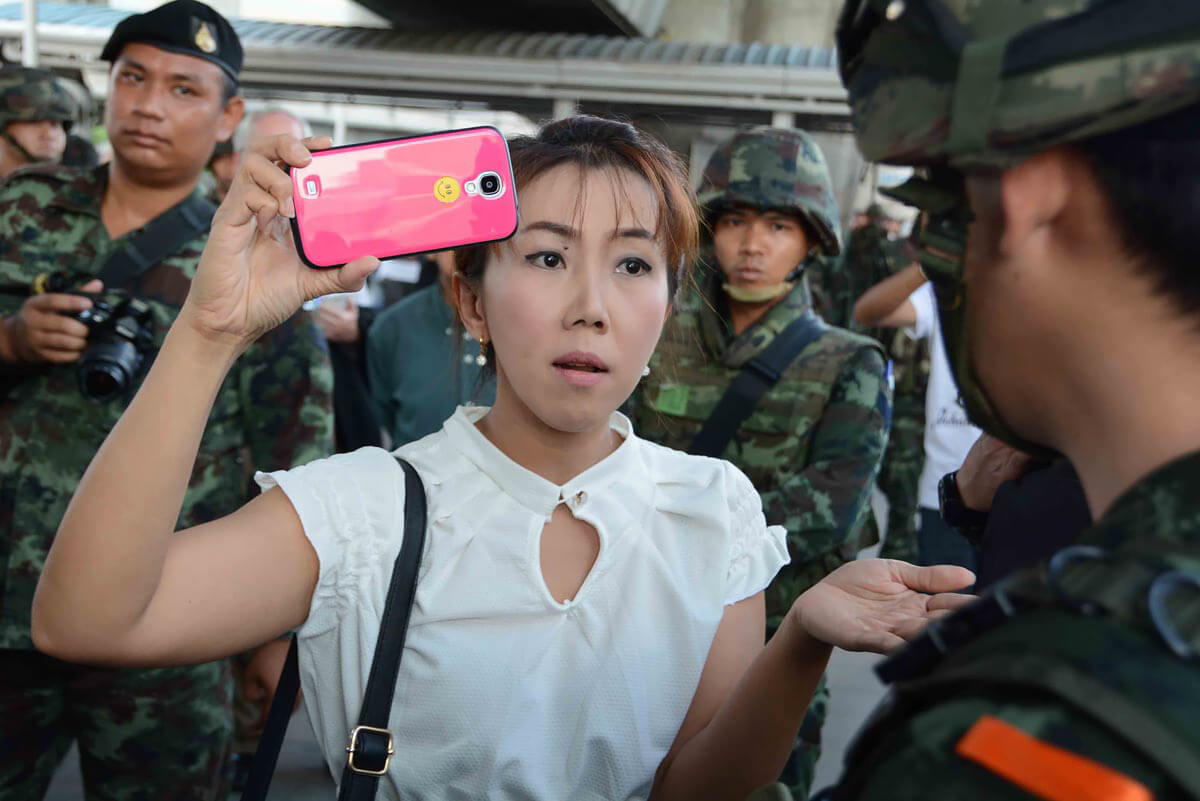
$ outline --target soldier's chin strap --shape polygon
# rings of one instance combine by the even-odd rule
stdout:
[[[722,284],[723,291],[733,300],[741,303],[754,304],[760,304],[770,302],[790,292],[794,286],[794,282],[784,282],[778,284],[762,287],[751,288],[735,286],[729,283]]]
[[[36,158],[15,139],[8,130],[6,125],[2,131],[0,131],[0,138],[2,138],[25,160],[27,164],[34,164],[40,160]]]
[[[733,301],[750,304],[761,304],[773,301],[789,293],[802,276],[815,257],[810,253],[801,264],[790,273],[783,282],[765,287],[749,288],[736,286],[726,282],[721,285],[723,290]]]

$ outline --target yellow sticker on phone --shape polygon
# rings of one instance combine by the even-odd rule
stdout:
[[[461,187],[459,181],[452,177],[447,176],[441,178],[435,183],[434,192],[435,196],[440,202],[447,203],[451,203],[457,200],[461,193]]]

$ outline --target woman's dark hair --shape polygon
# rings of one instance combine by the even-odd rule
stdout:
[[[1076,146],[1092,169],[1105,194],[1123,248],[1162,295],[1169,297],[1179,311],[1187,315],[1200,311],[1200,270],[1196,266],[1196,255],[1200,250],[1200,133],[1200,103],[1149,122],[1086,140]]]
[[[698,249],[700,220],[694,194],[682,159],[661,142],[643,133],[628,123],[586,115],[577,115],[546,124],[536,136],[520,136],[509,141],[517,192],[541,175],[562,165],[573,164],[583,170],[624,169],[643,179],[651,186],[657,201],[657,234],[665,245],[671,298],[686,280]],[[481,284],[489,256],[500,246],[493,244],[456,250],[456,270],[465,281],[477,287]],[[490,370],[495,360],[489,343],[487,355]]]

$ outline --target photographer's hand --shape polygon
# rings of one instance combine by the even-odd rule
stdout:
[[[209,339],[224,341],[243,348],[267,331],[287,319],[308,299],[336,292],[356,291],[380,264],[376,258],[365,256],[337,269],[312,269],[300,261],[292,240],[289,219],[295,215],[291,181],[284,166],[306,166],[311,160],[310,148],[328,147],[331,143],[327,137],[311,137],[302,142],[290,136],[279,136],[260,141],[246,154],[226,198],[214,217],[211,233],[179,320]]]
[[[16,315],[0,319],[3,341],[0,345],[0,359],[12,363],[69,363],[77,360],[85,348],[89,331],[88,327],[71,316],[92,307],[92,302],[88,298],[72,294],[43,294],[31,296],[23,303]],[[80,288],[85,292],[98,292],[103,289],[100,280],[93,280]]]

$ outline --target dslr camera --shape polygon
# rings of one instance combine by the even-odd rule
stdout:
[[[152,310],[148,302],[120,290],[108,290],[101,293],[72,292],[92,299],[92,308],[71,315],[89,328],[88,345],[77,365],[77,374],[80,391],[88,399],[99,404],[127,396],[154,345],[154,322]]]

